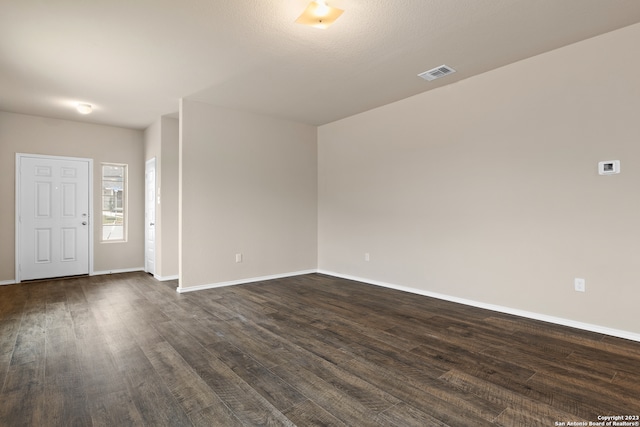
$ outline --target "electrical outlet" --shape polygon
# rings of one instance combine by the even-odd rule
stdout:
[[[370,255],[368,252],[364,254],[364,260],[367,262],[371,261],[370,260]]]
[[[585,292],[586,290],[586,283],[585,279],[581,278],[575,278],[574,281],[574,285],[575,291],[581,292]]]
[[[237,263],[241,263],[242,261],[242,253],[237,253],[235,256],[235,262]]]

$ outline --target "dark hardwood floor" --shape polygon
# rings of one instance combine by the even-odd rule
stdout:
[[[558,326],[321,275],[312,275],[182,294],[175,293],[176,282],[159,283],[143,272],[38,282],[0,287],[0,426],[257,426],[262,425],[283,426],[554,426],[572,422],[597,422],[601,416],[640,416],[640,343]]]

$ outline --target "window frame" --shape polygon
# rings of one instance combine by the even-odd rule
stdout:
[[[100,214],[100,239],[101,243],[120,243],[128,241],[128,169],[128,164],[122,163],[102,162],[100,170],[101,176],[101,185],[100,192],[101,196],[100,203],[101,207]],[[114,201],[116,205],[111,211],[105,210],[105,186],[105,182],[118,182],[113,180],[104,180],[109,177],[105,175],[105,168],[109,167],[119,167],[123,168],[122,177],[122,195],[120,199],[121,200],[122,220],[122,236],[115,238],[105,238],[105,227],[110,225],[104,223],[105,219],[105,212],[111,212],[115,215],[119,209],[118,204],[118,197],[114,195],[115,199]]]

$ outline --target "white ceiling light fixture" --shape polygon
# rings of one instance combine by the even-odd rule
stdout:
[[[313,0],[307,7],[295,22],[301,24],[311,26],[315,28],[326,29],[338,19],[344,11],[340,9],[329,6],[325,0]]]
[[[90,114],[92,111],[92,105],[90,104],[82,103],[78,103],[76,106],[76,111],[77,109],[78,113],[85,115]]]

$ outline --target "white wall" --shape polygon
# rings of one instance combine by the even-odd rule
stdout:
[[[637,305],[640,298],[637,273],[640,257],[640,106],[640,56],[636,54],[640,34],[639,24],[520,62],[319,128],[319,266],[321,270],[572,320],[640,334]],[[622,161],[622,175],[598,176],[597,161],[614,159]],[[573,277],[586,278],[587,293],[573,291]],[[369,251],[371,260],[364,262],[364,253]]]
[[[317,268],[317,148],[315,127],[253,114],[224,109],[193,101],[182,100],[180,114],[180,287],[185,288],[260,277],[293,273]],[[235,263],[236,253],[243,253],[243,262]]]
[[[0,112],[0,196],[3,201],[0,205],[0,281],[15,281],[15,153],[24,153],[89,158],[94,160],[94,263],[94,271],[99,272],[126,269],[137,269],[143,267],[144,232],[142,227],[144,215],[144,178],[143,135],[141,131],[107,126],[90,124],[4,112]],[[99,219],[101,197],[101,162],[123,163],[128,164],[128,189],[129,193],[128,206],[128,242],[100,242],[101,230]]]

